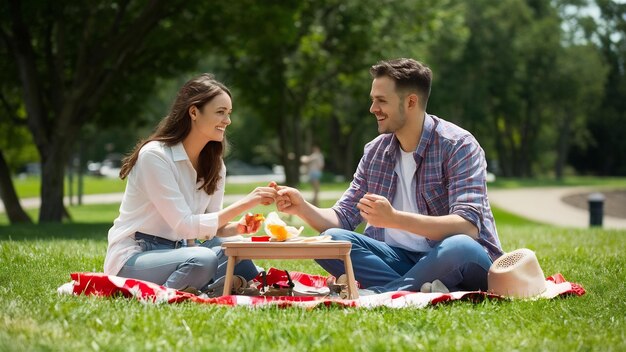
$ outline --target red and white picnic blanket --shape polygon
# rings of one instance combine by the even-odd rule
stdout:
[[[214,298],[204,298],[188,293],[158,285],[150,282],[107,275],[100,273],[71,273],[72,281],[61,286],[58,290],[59,294],[89,295],[110,297],[122,295],[128,298],[133,298],[146,303],[176,303],[186,301],[207,304],[214,304],[230,306],[246,306],[253,307],[272,306],[287,307],[294,306],[308,308],[319,306],[362,307],[370,308],[383,306],[393,308],[403,308],[408,307],[419,308],[457,300],[463,300],[477,302],[487,298],[504,298],[504,297],[480,291],[460,291],[448,293],[427,293],[403,291],[390,292],[365,296],[353,300],[328,297],[302,296],[282,296],[276,297],[231,295]],[[551,298],[574,295],[579,296],[585,294],[584,288],[579,284],[567,282],[561,274],[556,274],[545,279],[557,288],[553,290],[554,294],[544,298]],[[296,286],[308,287],[313,291],[325,286],[327,277],[297,272],[288,272]],[[288,280],[286,272],[272,268],[267,273],[267,284],[271,285],[275,283],[284,285]]]

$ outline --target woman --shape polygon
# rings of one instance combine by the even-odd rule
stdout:
[[[231,94],[227,88],[207,73],[185,83],[180,90],[168,116],[163,119],[155,131],[146,141],[140,142],[129,156],[124,159],[120,174],[121,179],[128,179],[119,214],[108,234],[108,248],[104,268],[106,274],[149,281],[176,289],[196,289],[203,290],[218,277],[224,275],[226,259],[221,250],[219,237],[256,232],[260,226],[258,222],[249,227],[228,223],[239,214],[260,204],[268,205],[275,201],[276,192],[273,187],[259,187],[242,199],[222,210],[226,170],[222,158],[226,144],[225,131],[230,122],[232,109]],[[259,273],[252,261],[241,261],[236,267],[236,273],[249,280]],[[194,239],[207,240],[196,247]]]

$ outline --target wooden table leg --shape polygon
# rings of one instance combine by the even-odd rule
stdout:
[[[234,256],[229,256],[227,264],[223,292],[222,296],[230,295],[233,281],[234,269],[236,261],[236,257]]]
[[[346,275],[348,280],[348,284],[349,298],[351,299],[355,299],[359,298],[358,290],[357,289],[351,260],[349,254],[347,254],[344,258],[344,266]]]

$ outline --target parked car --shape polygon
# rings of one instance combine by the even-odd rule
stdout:
[[[87,174],[95,176],[100,176],[112,178],[117,178],[121,169],[122,162],[123,156],[120,154],[110,154],[101,162],[87,162]]]
[[[37,162],[30,162],[32,163],[28,163],[21,168],[20,169],[18,173],[18,176],[21,180],[30,176],[37,176],[41,175],[41,163]]]
[[[100,162],[98,162],[88,161],[87,166],[87,174],[93,176],[102,176],[102,174],[100,172],[100,168],[102,167],[102,163]]]
[[[121,159],[105,159],[102,163],[102,165],[100,169],[100,174],[105,177],[114,178],[120,177],[119,176],[119,175],[121,168],[122,163]]]
[[[239,183],[262,182],[276,181],[276,182],[281,183],[285,181],[285,175],[282,166],[275,166],[271,169],[268,167],[260,165],[252,165],[237,159],[226,161],[227,175],[227,183]]]

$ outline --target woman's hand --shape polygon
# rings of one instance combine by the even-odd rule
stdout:
[[[277,195],[276,183],[272,181],[268,186],[264,187],[258,187],[256,188],[242,199],[243,202],[248,205],[248,208],[251,208],[259,204],[265,205],[269,205],[275,202]]]
[[[222,209],[219,213],[218,228],[221,229],[220,236],[230,236],[239,234],[256,232],[260,226],[260,223],[255,227],[241,229],[239,225],[244,224],[242,221],[229,223],[240,214],[246,212],[250,209],[260,204],[267,205],[274,203],[277,196],[277,187],[275,182],[271,182],[267,187],[257,187],[250,193],[242,198]],[[245,222],[245,215],[243,218]]]
[[[261,225],[265,219],[262,214],[256,214],[248,213],[241,217],[241,218],[237,224],[237,234],[252,234],[257,232],[261,226]]]

